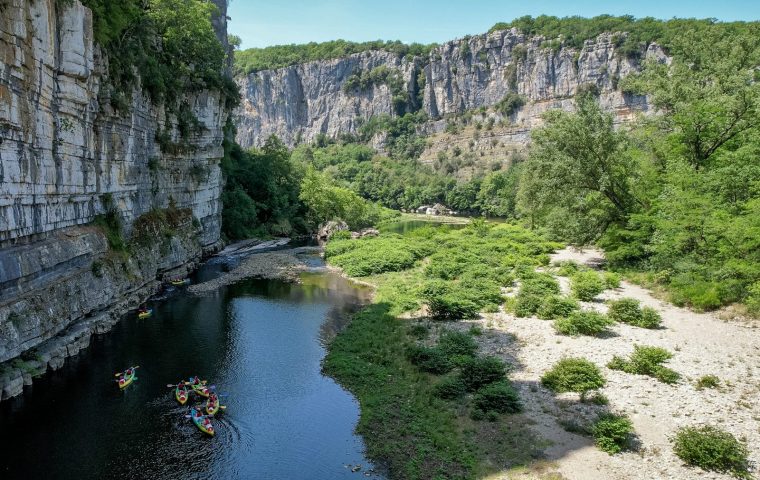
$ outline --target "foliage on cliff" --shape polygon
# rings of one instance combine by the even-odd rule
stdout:
[[[645,49],[648,44],[655,42],[669,49],[684,33],[718,31],[728,34],[734,35],[747,33],[758,22],[719,22],[714,19],[681,19],[661,20],[650,17],[636,18],[630,15],[618,16],[602,15],[591,18],[576,16],[559,18],[555,16],[542,15],[537,17],[524,16],[509,22],[501,22],[494,25],[489,32],[515,28],[528,36],[541,35],[550,40],[561,38],[561,44],[578,49],[582,47],[585,41],[594,38],[603,33],[625,33],[614,38],[619,53],[630,56],[639,56]]]
[[[182,92],[210,89],[222,92],[229,107],[234,106],[238,100],[237,86],[224,72],[227,53],[217,37],[211,22],[212,16],[218,13],[217,7],[209,0],[82,0],[83,4],[92,10],[95,40],[105,48],[109,63],[109,81],[112,87],[111,102],[117,109],[126,107],[133,87],[141,87],[154,102],[166,104],[170,109],[177,107],[176,100]],[[59,5],[64,9],[70,0],[58,0]]]
[[[387,51],[402,56],[413,56],[426,55],[437,44],[423,45],[418,43],[406,44],[399,41],[373,41],[359,43],[341,40],[320,43],[296,44],[247,49],[236,53],[235,58],[235,69],[237,74],[247,74],[259,71],[280,68],[312,61],[327,60],[344,57],[353,54],[376,50]]]

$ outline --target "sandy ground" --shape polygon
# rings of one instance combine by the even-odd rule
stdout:
[[[606,311],[604,300],[628,297],[654,308],[663,316],[663,329],[650,330],[619,324],[612,327],[613,334],[603,338],[559,336],[552,327],[552,322],[535,318],[518,318],[506,313],[491,314],[473,322],[480,324],[485,334],[479,337],[483,351],[502,357],[517,367],[509,376],[520,391],[528,417],[536,431],[552,443],[545,451],[551,467],[541,466],[544,473],[504,474],[493,478],[632,479],[727,479],[732,477],[687,467],[673,454],[670,439],[679,427],[706,424],[718,426],[747,441],[752,461],[760,461],[760,330],[748,323],[728,323],[711,314],[696,313],[658,300],[642,287],[623,282],[620,288],[604,292],[594,302],[584,303],[583,307]],[[598,365],[607,379],[607,385],[601,391],[609,400],[609,405],[603,406],[580,402],[576,394],[555,395],[540,385],[540,376],[563,357],[584,357]],[[627,414],[632,421],[637,435],[638,451],[609,456],[596,448],[589,437],[569,432],[562,425],[588,423],[604,410]],[[606,365],[614,355],[629,356],[635,344],[665,347],[675,355],[666,365],[680,373],[683,379],[676,385],[666,385],[650,377],[634,375],[608,369]],[[553,260],[571,260],[592,265],[598,262],[602,253],[592,250],[578,251],[566,249],[556,253]],[[722,382],[719,389],[696,390],[694,381],[707,373],[718,376]],[[568,280],[559,277],[563,290],[567,290]],[[459,324],[461,328],[469,328],[470,323]]]

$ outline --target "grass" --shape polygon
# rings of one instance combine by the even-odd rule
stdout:
[[[541,383],[555,393],[574,392],[581,394],[581,398],[585,400],[585,395],[590,391],[601,388],[607,383],[597,366],[588,360],[581,358],[566,358],[561,360],[542,376]]]
[[[555,321],[554,328],[559,334],[573,336],[582,335],[593,336],[597,336],[607,331],[607,327],[615,323],[606,316],[600,313],[592,311],[575,311],[568,316]]]
[[[633,434],[633,424],[628,418],[622,415],[608,413],[600,416],[595,422],[592,428],[592,436],[594,437],[596,445],[603,451],[611,455],[615,454],[627,449]]]
[[[324,362],[324,371],[335,378],[356,396],[361,406],[361,416],[356,430],[365,437],[368,456],[387,465],[391,478],[475,478],[531,463],[535,455],[545,444],[535,438],[523,419],[510,415],[520,408],[519,399],[505,376],[509,366],[497,359],[477,356],[472,336],[484,332],[461,333],[443,329],[435,344],[431,345],[432,329],[421,323],[411,323],[402,317],[421,308],[442,299],[475,305],[476,312],[493,308],[502,302],[500,287],[508,285],[522,273],[546,262],[545,255],[560,246],[521,228],[504,224],[493,226],[480,224],[457,230],[422,228],[403,235],[385,234],[369,239],[331,241],[327,247],[327,262],[362,276],[362,280],[377,286],[374,303],[355,315],[352,322],[331,344]],[[461,313],[446,314],[447,319],[458,319]],[[410,263],[404,252],[415,258]],[[435,358],[432,374],[429,362]]]
[[[624,299],[609,301],[608,303],[609,307],[608,316],[614,321],[631,325],[643,328],[653,329],[661,327],[662,319],[658,312],[650,307],[641,308],[639,301],[631,298],[622,298]]]
[[[721,383],[719,378],[714,375],[706,375],[701,377],[695,382],[696,390],[702,390],[707,388],[712,389],[716,389],[720,388]]]

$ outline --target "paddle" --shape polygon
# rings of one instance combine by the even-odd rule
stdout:
[[[114,374],[114,376],[118,376],[117,377],[123,374],[125,372],[118,372]],[[130,367],[133,369],[141,368],[138,366],[133,366],[135,367]]]

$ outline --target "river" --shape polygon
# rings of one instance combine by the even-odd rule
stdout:
[[[107,334],[94,337],[89,348],[67,362],[63,368],[36,381],[21,397],[0,404],[0,430],[3,436],[0,475],[5,480],[135,478],[164,479],[307,479],[380,478],[365,457],[363,440],[353,432],[360,414],[356,399],[320,370],[326,344],[355,311],[370,300],[370,292],[332,273],[314,273],[305,274],[303,284],[250,280],[220,289],[209,296],[195,297],[179,290],[152,304],[154,317],[138,321],[132,314]],[[195,374],[215,385],[228,409],[214,420],[217,432],[214,438],[205,437],[185,416],[187,409],[174,402],[173,391],[165,386]],[[115,373],[131,365],[139,365],[138,380],[121,393],[113,380]],[[202,268],[195,278],[208,279],[222,271],[217,260]],[[193,403],[200,404],[200,397],[190,396]],[[351,472],[355,465],[362,465],[359,472]]]

